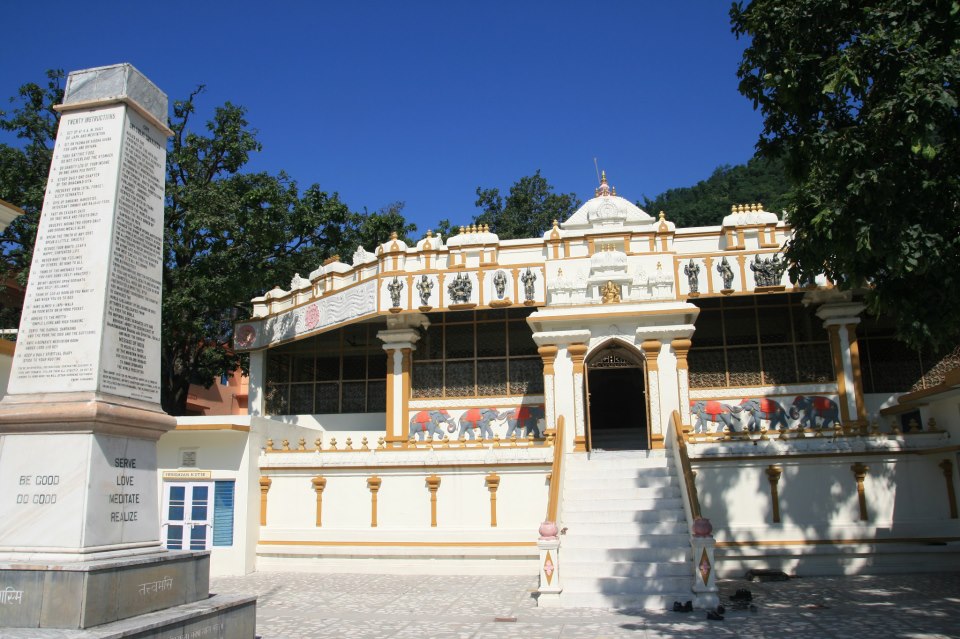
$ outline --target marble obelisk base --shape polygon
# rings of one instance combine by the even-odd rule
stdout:
[[[168,552],[161,547],[157,497],[156,440],[176,422],[153,404],[96,393],[63,393],[46,395],[8,396],[0,403],[0,637],[141,637],[179,639],[194,636],[205,639],[254,639],[255,598],[209,596],[209,551]]]

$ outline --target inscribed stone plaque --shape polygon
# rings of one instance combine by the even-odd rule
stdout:
[[[159,404],[160,324],[165,136],[129,107],[122,104],[65,114],[61,119],[34,253],[9,388],[11,394],[59,391],[100,391]]]

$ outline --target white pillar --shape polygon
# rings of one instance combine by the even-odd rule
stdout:
[[[250,351],[248,394],[248,414],[252,416],[261,416],[265,414],[264,397],[264,390],[266,366],[266,350]]]
[[[856,341],[856,325],[860,323],[859,315],[865,308],[864,304],[852,302],[826,303],[817,309],[817,316],[821,318],[830,336],[830,345],[837,380],[838,400],[841,421],[844,425],[855,424],[865,425],[867,419],[863,396],[858,347]]]

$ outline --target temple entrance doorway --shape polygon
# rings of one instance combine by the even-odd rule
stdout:
[[[587,441],[588,450],[644,450],[649,448],[649,431],[648,426],[645,376],[642,356],[631,348],[614,341],[588,359],[586,381],[588,416]]]

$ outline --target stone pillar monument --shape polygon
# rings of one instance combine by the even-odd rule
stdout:
[[[165,164],[167,96],[132,66],[123,64],[74,72],[68,76],[58,133],[34,253],[8,393],[0,407],[0,627],[77,629],[113,623],[135,628],[137,615],[167,609],[165,625],[151,627],[173,630],[206,619],[210,637],[253,637],[253,601],[208,596],[209,555],[205,552],[168,553],[161,547],[156,466],[156,440],[176,424],[159,406],[161,282]],[[22,636],[6,630],[4,636]]]

